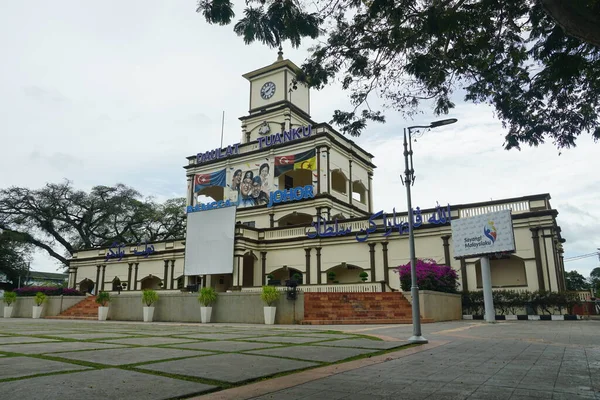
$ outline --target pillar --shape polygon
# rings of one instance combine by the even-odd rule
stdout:
[[[451,266],[450,252],[449,247],[449,239],[450,237],[451,236],[447,235],[440,238],[443,240],[443,245],[444,255],[445,265],[450,266]]]
[[[132,290],[137,290],[138,276],[139,261],[135,263],[134,276],[134,289]]]
[[[261,285],[264,286],[266,285],[266,260],[267,252],[261,252]]]
[[[369,213],[373,213],[373,209],[372,205],[373,201],[372,192],[372,184],[373,174],[372,172],[368,172],[368,209]]]
[[[163,285],[162,289],[165,290],[169,287],[167,287],[168,283],[168,266],[169,262],[168,260],[164,260],[164,272],[163,281]]]
[[[487,322],[495,322],[495,309],[493,303],[492,284],[491,279],[490,262],[488,256],[483,256],[480,260],[481,273],[482,279],[482,286],[484,297],[485,318]]]
[[[537,276],[538,280],[538,289],[542,291],[545,290],[544,277],[543,269],[542,265],[540,245],[539,238],[539,228],[529,228],[532,233],[532,237],[535,259]]]
[[[128,263],[128,272],[127,289],[128,291],[132,290],[131,286],[131,282],[132,274],[133,263]]]
[[[270,227],[273,228],[274,226],[274,213],[270,213],[269,215],[269,219]]]
[[[385,282],[389,285],[390,285],[389,272],[389,268],[388,247],[388,242],[382,242],[383,252],[383,256],[384,276]]]
[[[175,289],[175,281],[174,270],[175,260],[171,260],[171,283],[170,287],[171,289]]]
[[[349,204],[352,205],[353,199],[353,195],[352,197],[353,192],[353,188],[352,171],[352,160],[348,160],[349,162],[349,183],[348,187],[349,195]]]
[[[368,243],[370,250],[369,249],[370,257],[370,280],[371,282],[375,282],[375,249],[376,243]]]
[[[465,292],[469,290],[468,287],[468,280],[466,268],[466,262],[465,260],[461,258],[460,261],[460,270],[461,276],[462,290]]]
[[[330,159],[330,147],[328,146],[326,146],[327,162],[327,193],[330,193],[331,180],[331,176]]]
[[[94,293],[97,295],[99,293],[100,289],[100,273],[101,265],[97,265],[96,281],[95,282],[94,289]]]
[[[321,274],[322,276],[321,269],[321,251],[322,247],[316,247],[317,269],[317,284],[321,284]]]
[[[321,166],[320,159],[320,147],[317,147],[316,152],[316,156],[317,166],[316,164],[317,172],[317,194],[320,194],[321,190],[321,171],[320,164]]]
[[[101,286],[101,290],[104,291],[104,287],[105,275],[106,265],[102,265],[102,277]]]
[[[311,276],[310,272],[311,268],[311,248],[306,248],[305,251],[305,264],[306,278],[304,281],[305,284],[310,284],[311,282]]]

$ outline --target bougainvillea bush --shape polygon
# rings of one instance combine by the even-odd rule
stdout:
[[[456,293],[458,284],[458,275],[452,267],[438,264],[434,260],[428,259],[417,259],[416,266],[417,284],[420,290],[428,290],[451,293]],[[394,272],[399,273],[402,291],[410,291],[411,287],[411,278],[410,263],[394,268]]]
[[[13,290],[17,293],[17,296],[35,296],[39,291],[47,296],[61,296],[59,295],[68,296],[84,296],[80,291],[74,289],[58,287],[32,286],[28,286]]]

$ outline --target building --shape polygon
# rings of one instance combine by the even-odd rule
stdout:
[[[74,255],[70,265],[69,285],[85,291],[100,290],[138,290],[147,288],[180,290],[201,285],[214,286],[218,291],[235,290],[252,290],[266,284],[268,279],[283,282],[296,274],[301,276],[302,290],[379,291],[399,289],[399,279],[392,269],[409,261],[407,212],[385,212],[373,209],[372,179],[375,169],[373,156],[327,124],[314,122],[310,116],[310,93],[308,88],[295,80],[300,68],[280,55],[275,63],[243,75],[250,83],[249,112],[242,118],[241,141],[219,149],[208,149],[188,157],[186,166],[188,213],[188,234],[186,239],[141,245],[124,245],[111,248],[87,249]],[[482,286],[478,259],[454,260],[452,248],[451,220],[501,210],[511,209],[516,250],[513,254],[498,254],[491,260],[492,282],[494,287],[528,289],[563,290],[564,286],[561,231],[556,222],[557,211],[551,208],[548,193],[503,200],[417,209],[415,236],[417,258],[429,258],[450,265],[459,272],[461,289],[472,290]],[[194,248],[201,247],[203,240],[189,234],[193,215],[214,216],[225,209],[234,210],[230,223],[211,221],[200,233],[209,240],[222,228],[225,236],[230,229],[231,251],[220,252],[209,246],[185,267],[184,261]],[[360,272],[368,273],[364,283],[360,277]],[[213,263],[222,264],[220,269],[214,270]]]

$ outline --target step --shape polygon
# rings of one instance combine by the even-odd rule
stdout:
[[[98,320],[98,316],[97,315],[93,317],[91,316],[67,316],[60,315],[56,316],[49,316],[44,318],[47,319],[55,319],[74,320]]]

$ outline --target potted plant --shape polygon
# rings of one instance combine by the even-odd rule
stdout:
[[[333,281],[335,280],[335,276],[336,276],[335,272],[332,271],[327,274],[327,275],[329,279],[329,280]]]
[[[5,291],[3,297],[3,302],[6,304],[4,308],[4,318],[11,318],[13,310],[12,304],[16,302],[17,296],[15,292],[13,292]]]
[[[32,318],[36,319],[40,318],[41,315],[43,310],[43,304],[47,301],[47,297],[44,293],[40,292],[37,292],[34,298],[34,301],[36,305],[33,306]]]
[[[214,288],[210,287],[202,287],[198,297],[198,301],[202,304],[201,309],[201,323],[209,323],[211,319],[212,309],[212,304],[217,300],[217,294]]]
[[[98,308],[98,320],[102,321],[106,321],[108,313],[109,309],[108,305],[111,300],[110,298],[110,294],[107,292],[100,292],[97,296],[95,301],[100,305]]]
[[[270,285],[272,280],[274,280],[274,275],[272,274],[268,274],[267,277],[267,284]]]
[[[272,304],[279,299],[280,293],[275,287],[271,286],[265,286],[262,288],[261,299],[267,304],[264,308],[264,312],[265,324],[274,324],[275,317],[276,311],[276,307]]]
[[[155,307],[153,305],[158,299],[159,297],[156,291],[151,289],[145,289],[142,293],[142,301],[145,305],[143,308],[143,322],[152,322],[153,318],[154,310]]]
[[[360,279],[364,282],[366,281],[368,277],[368,273],[366,271],[362,271],[359,275]]]
[[[292,279],[296,281],[299,284],[301,284],[302,279],[302,275],[298,273],[294,273],[292,277]]]

